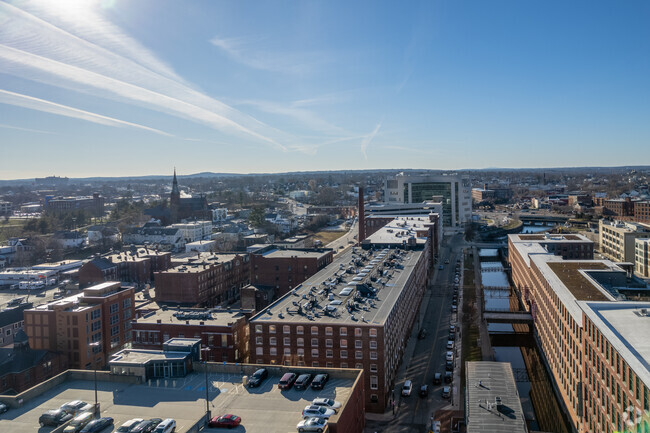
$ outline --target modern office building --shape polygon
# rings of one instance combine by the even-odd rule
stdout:
[[[131,341],[131,323],[134,317],[134,288],[123,288],[119,282],[106,282],[85,289],[79,294],[44,304],[24,311],[24,328],[32,348],[66,353],[70,368],[82,368],[101,367],[105,365],[108,355],[117,351]],[[100,343],[96,346],[91,346],[91,343]]]
[[[601,219],[599,222],[599,234],[600,252],[606,257],[616,262],[627,262],[634,263],[635,259],[635,238],[645,238],[650,237],[650,227],[643,224],[638,223]]]
[[[366,411],[383,412],[389,403],[398,368],[432,268],[431,242],[433,226],[426,217],[401,217],[367,238],[360,248],[353,248],[339,254],[331,264],[250,319],[250,355],[252,363],[337,368],[356,368],[365,370],[364,385],[366,395]]]
[[[390,204],[405,203],[407,204],[433,201],[442,201],[442,219],[444,228],[460,228],[471,219],[472,207],[471,185],[468,177],[457,175],[406,175],[401,173],[386,180],[384,190],[384,201]]]

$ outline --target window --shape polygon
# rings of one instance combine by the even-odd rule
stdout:
[[[318,349],[312,349],[311,354],[311,355],[313,358],[317,358],[319,356],[319,352]]]
[[[339,331],[340,335],[343,336],[347,336],[347,328],[345,327],[341,327]]]
[[[362,340],[355,340],[355,348],[359,349],[363,347]]]
[[[312,326],[311,329],[311,334],[314,335],[318,335],[318,327],[316,326]]]
[[[333,347],[333,340],[331,339],[326,339],[326,347]]]
[[[100,329],[101,327],[101,321],[96,321],[91,324],[91,331],[96,331]]]
[[[325,330],[325,334],[329,336],[333,335],[333,328],[331,327],[326,327]]]
[[[283,333],[285,334],[289,334],[290,332],[290,326],[286,325],[284,325],[283,328]]]
[[[290,345],[290,339],[289,337],[285,337],[283,340],[283,345],[288,346]]]
[[[373,340],[371,341],[370,341],[369,345],[370,349],[377,349],[377,341]]]
[[[119,329],[120,329],[119,325],[117,325],[112,327],[111,328],[111,336],[115,336],[115,335],[119,334]]]
[[[289,348],[284,348],[284,356],[290,356],[291,354],[291,349]]]
[[[297,326],[296,329],[296,333],[299,334],[304,334],[304,327],[302,326]]]
[[[326,357],[329,358],[333,358],[333,350],[329,349],[327,349],[326,352]]]
[[[319,362],[317,361],[313,361],[312,363],[312,367],[317,367],[319,366]]]
[[[256,355],[261,355],[259,356],[263,355],[263,347],[257,347],[256,350]]]
[[[377,329],[375,328],[371,328],[369,331],[369,336],[372,337],[377,337]]]
[[[376,373],[378,371],[377,364],[371,364],[370,367],[370,372],[374,372]]]
[[[273,346],[275,346],[277,344],[277,340],[276,337],[270,337],[269,340],[269,344]]]
[[[356,363],[355,366],[356,369],[363,369],[363,364],[359,363]]]
[[[130,309],[124,310],[123,315],[123,319],[126,320],[130,319],[132,316],[132,310],[129,308]]]
[[[304,357],[304,350],[305,349],[299,348],[298,347],[297,352],[298,357]]]
[[[263,331],[262,325],[255,325],[255,332],[258,333],[262,333]]]
[[[378,389],[378,377],[376,376],[370,376],[370,388],[373,389]]]
[[[297,338],[297,345],[300,346],[304,346],[304,338]]]
[[[271,347],[270,350],[270,355],[273,356],[277,356],[277,348],[275,347]]]
[[[318,347],[318,339],[316,338],[312,338],[311,341],[311,346],[314,347]]]
[[[109,310],[110,314],[112,314],[116,313],[119,309],[119,303],[115,303],[110,305]]]
[[[259,336],[258,335],[255,339],[256,343],[257,346],[258,344],[258,346],[263,344],[263,337]]]
[[[363,354],[362,351],[356,351],[355,354],[355,358],[357,359],[361,359],[363,358]]]
[[[91,320],[94,320],[99,318],[101,314],[101,311],[98,309],[91,311]]]
[[[341,341],[340,339],[340,347],[343,348],[347,348],[347,341],[346,339],[342,339]]]
[[[118,323],[119,321],[119,315],[117,314],[110,316],[110,324],[113,325]]]
[[[276,326],[274,325],[269,325],[269,333],[274,333],[272,334],[276,333]]]
[[[355,328],[355,336],[357,337],[361,337],[362,335],[362,329],[360,328]]]
[[[341,362],[340,364],[340,368],[348,368],[348,363],[346,362]]]
[[[128,298],[123,300],[123,309],[130,308],[132,304],[130,298]]]
[[[340,358],[346,359],[348,356],[348,351],[346,350],[341,350],[340,353]]]
[[[377,359],[377,352],[373,351],[371,351],[370,354],[370,359],[375,360]]]

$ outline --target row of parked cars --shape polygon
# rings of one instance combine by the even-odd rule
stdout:
[[[52,426],[56,427],[68,423],[63,432],[66,433],[96,433],[101,432],[105,429],[114,425],[114,419],[111,417],[102,417],[96,418],[93,409],[93,405],[80,400],[75,400],[61,405],[58,409],[48,410],[39,417],[39,424],[41,427],[46,426]],[[155,418],[147,420],[136,418],[126,422],[115,431],[121,433],[174,433],[176,425],[174,419],[165,419]]]
[[[315,390],[322,390],[329,379],[329,374],[323,373],[314,375],[310,374],[304,374],[298,375],[292,372],[288,372],[282,376],[278,384],[278,388],[282,390],[288,390],[294,387],[300,390],[310,387]],[[264,367],[255,371],[253,375],[249,377],[247,385],[252,388],[260,386],[268,376],[268,371]]]

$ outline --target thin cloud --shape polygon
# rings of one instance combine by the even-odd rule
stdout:
[[[56,135],[56,133],[48,131],[46,131],[30,128],[17,127],[15,126],[4,124],[0,124],[0,128],[10,129],[22,131],[26,132],[30,132],[44,134]]]
[[[381,128],[381,122],[379,122],[371,133],[367,135],[362,139],[361,144],[361,151],[365,159],[367,160],[367,148],[368,146],[377,134],[378,133],[380,128]]]
[[[0,29],[0,58],[3,62],[3,72],[54,86],[142,107],[189,120],[232,135],[243,135],[272,145],[283,150],[288,149],[277,140],[284,138],[283,134],[256,119],[202,93],[188,86],[152,54],[128,37],[118,28],[108,23],[95,13],[89,13],[84,24],[71,25],[46,7],[28,3],[24,10],[6,3],[0,3],[0,13],[9,17]],[[135,48],[129,46],[133,41]]]
[[[59,104],[49,101],[0,89],[0,103],[7,104],[63,116],[87,121],[107,126],[135,128],[166,136],[172,136],[172,135],[160,130],[137,124],[90,112]]]

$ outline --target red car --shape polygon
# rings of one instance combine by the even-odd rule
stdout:
[[[239,426],[241,422],[241,417],[231,414],[227,414],[225,415],[212,418],[208,424],[209,428],[210,427],[233,428]]]

